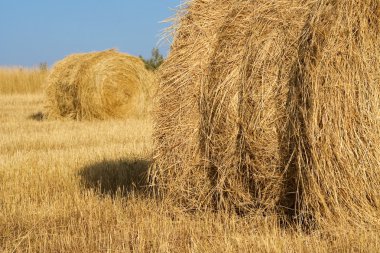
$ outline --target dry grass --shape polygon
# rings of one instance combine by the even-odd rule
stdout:
[[[140,116],[146,114],[149,110],[150,100],[152,95],[151,91],[155,84],[155,78],[153,73],[146,70],[142,61],[138,58],[112,50],[105,50],[107,51],[79,54],[74,54],[67,57],[55,64],[47,80],[46,91],[46,106],[47,114],[52,118],[67,118],[79,120],[105,119],[116,118],[125,118],[133,116]]]
[[[29,117],[43,108],[43,95],[0,95],[0,252],[144,252],[325,252],[376,252],[380,247],[379,231],[372,231],[365,228],[355,230],[337,225],[324,230],[316,230],[308,234],[290,228],[282,229],[274,222],[275,218],[251,215],[246,217],[222,213],[200,212],[194,214],[184,213],[149,197],[144,192],[146,181],[145,175],[151,159],[152,147],[151,135],[152,125],[149,119],[118,121],[79,122],[73,121],[37,121]]]
[[[13,94],[24,93],[22,94],[31,93],[35,93],[40,91],[43,85],[45,80],[48,73],[47,71],[38,69],[30,69],[13,67],[11,68],[0,68],[0,94]]]

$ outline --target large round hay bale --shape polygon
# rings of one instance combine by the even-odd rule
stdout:
[[[380,2],[376,0],[348,0],[342,1],[326,0],[317,2],[303,30],[303,35],[300,40],[298,60],[295,64],[289,97],[288,113],[291,145],[293,152],[290,168],[291,173],[287,184],[291,186],[294,213],[298,219],[308,223],[341,222],[376,224],[380,223],[380,73]]]
[[[155,78],[153,74],[145,69],[143,62],[138,58],[112,50],[107,51],[70,55],[56,64],[53,68],[47,80],[46,93],[46,102],[47,113],[49,117],[60,118],[69,118],[79,120],[83,120],[117,118],[122,118],[145,115],[149,109],[151,96],[151,91],[154,87]]]
[[[150,171],[151,181],[163,198],[186,210],[215,209],[242,211],[266,211],[290,215],[296,221],[309,225],[320,225],[326,222],[343,222],[380,224],[380,195],[378,191],[380,184],[380,53],[379,0],[350,1],[318,0],[264,0],[250,1],[194,0],[188,2],[178,19],[171,53],[160,71],[159,91],[154,117],[155,162]]]
[[[310,7],[308,1],[296,0],[274,1],[237,1],[213,0],[207,1],[195,0],[189,2],[179,20],[171,52],[160,72],[158,103],[155,107],[155,166],[150,170],[152,183],[156,185],[166,200],[170,200],[185,209],[218,209],[242,211],[261,210],[267,211],[276,209],[277,204],[283,194],[285,162],[281,151],[287,147],[281,143],[285,120],[285,108],[287,97],[287,88],[292,64],[297,55],[296,44]]]

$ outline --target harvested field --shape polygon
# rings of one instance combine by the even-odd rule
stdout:
[[[291,229],[278,227],[275,217],[252,215],[243,217],[238,215],[205,211],[190,214],[147,196],[144,192],[147,186],[146,173],[152,158],[152,121],[147,119],[116,121],[91,121],[79,122],[75,121],[47,120],[37,121],[29,117],[43,108],[43,95],[0,95],[0,252],[79,252],[83,253],[104,252],[287,252],[376,252],[380,247],[379,231],[366,228],[352,228],[336,224],[332,227],[315,230],[311,233],[305,233],[295,227]]]
[[[199,252],[274,252],[380,252],[380,52],[380,0],[189,0],[178,10],[172,30],[174,41],[169,56],[157,73],[147,72],[141,60],[112,50],[69,56],[55,65],[44,91],[41,85],[48,72],[44,64],[40,70],[0,70],[0,252],[8,253],[29,252]]]

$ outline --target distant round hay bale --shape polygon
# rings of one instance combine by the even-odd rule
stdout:
[[[48,116],[54,118],[67,118],[79,120],[122,118],[145,115],[149,109],[151,96],[151,92],[155,85],[155,78],[153,73],[146,70],[143,62],[138,58],[112,50],[107,51],[69,55],[54,66],[48,78],[46,88],[46,107]]]

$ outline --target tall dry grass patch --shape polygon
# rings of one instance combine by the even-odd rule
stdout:
[[[70,55],[56,64],[48,78],[46,88],[46,107],[49,117],[60,118],[69,118],[79,120],[86,119],[88,120],[95,119],[124,118],[132,116],[137,116],[146,115],[150,109],[150,102],[155,86],[155,78],[154,73],[146,70],[143,62],[138,58],[112,50],[105,51]]]
[[[4,67],[0,69],[0,94],[18,94],[37,93],[42,91],[42,87],[48,72],[45,70],[38,69],[38,68],[32,69],[17,67]]]
[[[378,144],[380,140],[379,101],[379,54],[376,46],[379,41],[379,14],[377,1],[282,0],[278,1],[207,1],[195,0],[187,3],[178,15],[172,51],[160,71],[159,92],[156,105],[154,138],[155,144],[155,164],[150,171],[151,181],[163,198],[185,210],[213,209],[239,212],[255,212],[274,213],[308,225],[322,225],[326,221],[347,221],[351,224],[379,224],[380,213],[379,208],[380,158]]]

